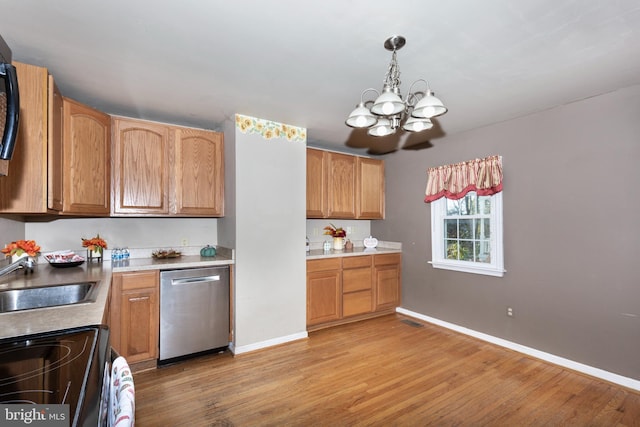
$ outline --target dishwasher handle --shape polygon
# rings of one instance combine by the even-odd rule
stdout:
[[[209,276],[189,278],[172,279],[171,284],[172,286],[192,284],[199,283],[216,281],[220,281],[220,275],[215,275],[213,276]]]

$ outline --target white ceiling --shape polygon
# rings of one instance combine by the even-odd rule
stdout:
[[[226,118],[239,113],[308,128],[309,144],[344,150],[383,152],[517,117],[640,83],[640,2],[636,0],[457,0],[453,1],[409,0],[384,1],[374,0],[245,0],[241,2],[213,0],[0,0],[0,33],[13,50],[15,60],[48,67],[65,95],[111,113],[207,128],[218,128]],[[401,135],[379,139],[347,127],[343,121],[359,100],[362,90],[371,87],[380,90],[392,54],[383,47],[384,40],[395,33],[407,38],[407,45],[397,53],[404,96],[414,80],[424,78],[449,109],[432,130],[407,140]]]

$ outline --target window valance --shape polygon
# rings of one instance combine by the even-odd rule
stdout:
[[[481,196],[489,196],[502,191],[502,156],[492,156],[482,159],[477,159],[460,163],[436,167],[428,169],[428,177],[425,200],[426,204],[443,197],[454,200],[462,198],[470,191],[474,191]]]

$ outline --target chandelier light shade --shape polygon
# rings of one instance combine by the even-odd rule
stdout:
[[[405,45],[406,40],[403,36],[394,35],[387,39],[384,44],[385,49],[392,51],[392,58],[385,76],[382,94],[372,88],[365,89],[362,93],[360,102],[350,114],[345,123],[349,126],[355,128],[369,128],[368,134],[374,136],[387,136],[395,133],[398,128],[411,132],[418,132],[432,128],[433,124],[430,119],[446,113],[447,109],[441,100],[437,98],[425,80],[421,79],[415,81],[410,87],[406,99],[403,99],[400,90],[400,73],[397,61],[397,51]],[[412,87],[420,81],[425,84],[427,90],[411,92]],[[376,92],[377,98],[365,101],[364,97],[366,92]],[[368,103],[372,103],[371,108],[367,107]]]

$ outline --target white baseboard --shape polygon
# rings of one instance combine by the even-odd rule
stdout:
[[[305,330],[304,332],[302,332],[286,336],[276,338],[264,341],[246,345],[236,347],[233,343],[229,346],[230,351],[235,355],[249,352],[266,348],[277,345],[282,344],[289,342],[308,338],[308,334]]]
[[[454,324],[398,307],[396,312],[415,318],[483,340],[548,362],[573,370],[598,378],[638,391],[640,391],[640,380],[633,379],[564,358],[528,347],[506,340],[486,334]]]

